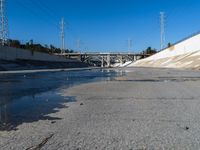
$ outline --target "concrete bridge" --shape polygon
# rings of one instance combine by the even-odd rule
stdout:
[[[151,56],[148,54],[144,54],[126,53],[101,53],[89,52],[87,53],[69,53],[55,54],[57,55],[67,57],[65,58],[77,59],[83,62],[86,62],[92,65],[104,67],[109,67],[117,63],[119,63],[123,64],[129,61],[133,61],[132,62]]]

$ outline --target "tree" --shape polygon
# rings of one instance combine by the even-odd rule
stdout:
[[[51,45],[50,44],[50,48],[49,46],[51,53],[54,53],[55,49],[56,49],[55,46]]]
[[[145,54],[150,54],[151,55],[157,53],[157,50],[155,49],[150,48],[152,47],[148,47],[147,49],[142,52]]]
[[[20,41],[16,40],[9,40],[9,44],[11,47],[20,48],[21,46],[21,45]]]
[[[56,46],[51,45],[50,44],[50,49],[53,50],[57,49],[54,47]]]
[[[27,44],[21,44],[20,41],[16,40],[14,40],[10,39],[9,42],[9,46],[12,47],[25,49],[30,50],[33,52],[36,51],[46,53],[61,53],[61,49],[59,48],[54,47],[56,46],[50,45],[44,44],[46,45],[39,44],[35,44],[34,45],[33,40],[31,40],[28,42],[25,43]],[[68,53],[72,53],[75,51],[67,49],[66,52]]]
[[[171,47],[171,43],[169,41],[168,45],[168,48]]]

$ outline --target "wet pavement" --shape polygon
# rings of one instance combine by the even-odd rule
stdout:
[[[1,119],[4,123],[1,128],[7,129],[0,132],[0,149],[7,150],[38,149],[38,147],[42,150],[66,150],[82,150],[99,149],[97,150],[111,149],[136,150],[143,149],[190,150],[200,149],[199,140],[200,142],[200,92],[200,71],[167,69],[139,68],[122,68],[117,71],[111,70],[97,70],[70,72],[43,73],[14,75],[1,76],[1,87],[8,87],[1,90],[1,96],[4,96],[4,100],[1,105]]]
[[[73,71],[69,71],[45,73],[18,74],[4,74],[0,75],[0,131],[5,130],[16,130],[16,127],[21,124],[34,122],[40,120],[60,120],[61,118],[52,117],[48,116],[48,114],[57,112],[60,109],[66,107],[63,103],[69,102],[76,101],[76,97],[62,96],[59,91],[79,84],[97,81],[101,81],[110,80],[114,77],[119,76],[124,74],[113,70],[101,70],[95,69],[97,70]]]

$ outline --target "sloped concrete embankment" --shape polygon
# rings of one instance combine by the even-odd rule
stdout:
[[[0,71],[13,70],[20,70],[39,69],[46,69],[65,68],[69,68],[84,67],[88,67],[88,65],[81,62],[81,61],[74,59],[67,59],[63,57],[59,56],[52,55],[44,53],[21,49],[8,47],[0,47]]]
[[[170,47],[165,49],[158,53],[148,58],[141,60],[138,61],[128,66],[130,67],[148,67],[167,68],[176,68],[191,69],[195,69],[200,70],[200,34],[196,34],[196,35],[177,43]]]

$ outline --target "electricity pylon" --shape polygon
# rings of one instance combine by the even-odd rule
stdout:
[[[0,38],[1,42],[0,40],[2,46],[3,46],[7,43],[8,39],[8,19],[6,13],[6,9],[5,0],[0,0]]]

